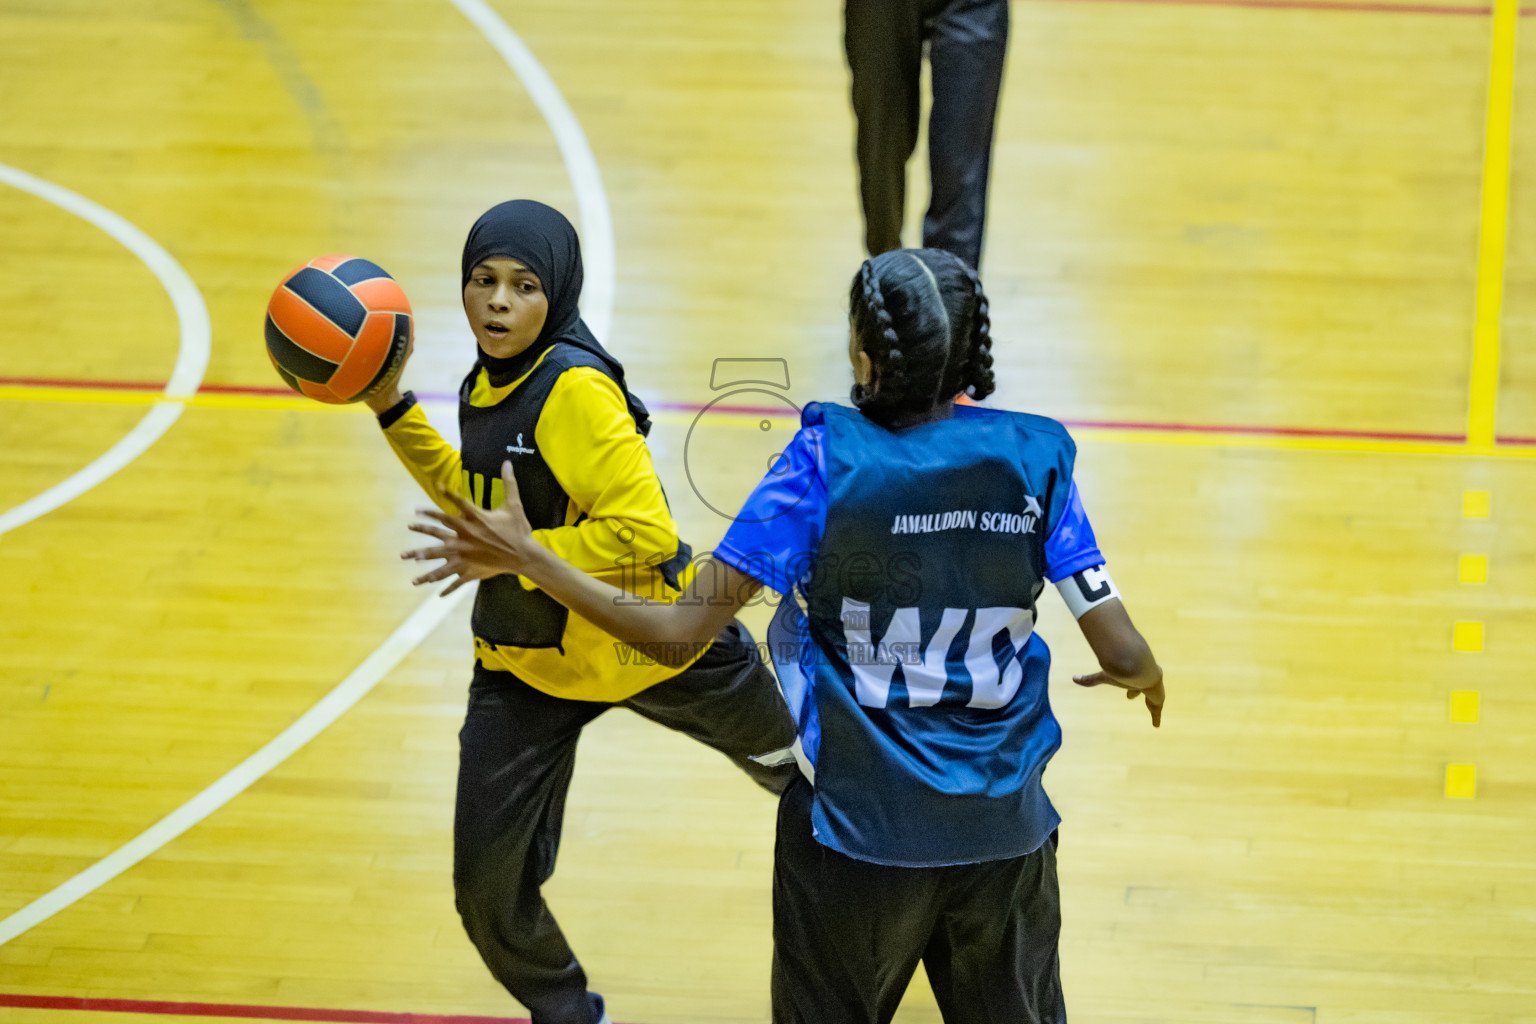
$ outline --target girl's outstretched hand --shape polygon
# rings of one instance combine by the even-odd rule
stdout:
[[[1150,687],[1134,687],[1104,671],[1074,676],[1072,680],[1080,686],[1089,687],[1108,685],[1126,689],[1128,699],[1133,701],[1139,697],[1144,698],[1154,728],[1160,727],[1162,712],[1166,697],[1160,667],[1157,671],[1157,681]]]
[[[1120,597],[1114,596],[1081,615],[1077,621],[1099,662],[1102,671],[1074,676],[1074,682],[1083,687],[1110,686],[1125,689],[1129,700],[1143,697],[1154,728],[1159,727],[1166,698],[1162,672],[1145,640],[1133,625]]]
[[[511,463],[503,462],[502,475],[506,498],[503,505],[492,511],[482,509],[454,493],[447,496],[459,510],[459,516],[449,516],[435,509],[422,509],[417,512],[428,521],[411,522],[408,529],[434,538],[442,543],[435,546],[402,552],[401,559],[424,561],[443,559],[442,565],[416,578],[412,583],[419,585],[456,577],[443,592],[444,597],[468,582],[506,573],[522,574],[544,549],[532,538],[532,529],[522,505]]]

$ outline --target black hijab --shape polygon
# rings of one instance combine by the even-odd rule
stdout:
[[[642,435],[647,435],[651,424],[646,406],[628,391],[622,365],[604,349],[580,316],[578,305],[584,277],[579,241],[575,229],[559,211],[535,200],[513,200],[496,205],[480,217],[471,229],[463,250],[461,287],[467,286],[473,268],[485,260],[498,257],[518,260],[538,277],[549,302],[548,314],[536,340],[527,350],[504,360],[479,350],[478,365],[486,368],[493,384],[504,385],[528,370],[547,349],[559,341],[571,344],[597,357],[612,374]]]

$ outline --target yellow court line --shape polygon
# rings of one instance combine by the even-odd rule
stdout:
[[[1427,442],[1356,438],[1241,434],[1225,433],[1218,430],[1200,431],[1121,430],[1102,428],[1077,428],[1070,431],[1075,439],[1126,444],[1147,444],[1169,446],[1208,447],[1414,455],[1471,456],[1517,459],[1536,459],[1536,446],[1528,447],[1460,444],[1452,442]]]
[[[1070,432],[1076,440],[1125,444],[1391,454],[1490,457],[1512,459],[1536,459],[1536,446],[1467,445],[1453,442],[1401,441],[1382,439],[1276,435],[1224,432],[1218,429],[1194,430],[1121,429],[1098,427],[1073,427]],[[769,415],[724,414],[710,424],[755,429],[762,418],[794,421],[794,417],[777,414]],[[696,417],[694,413],[661,411],[652,413],[652,419],[663,422],[691,423]]]
[[[140,405],[151,405],[165,397],[157,392],[137,392],[90,389],[23,387],[8,386],[0,388],[0,400],[27,402]]]
[[[247,395],[199,392],[188,404],[197,407],[235,409],[287,410],[334,412],[338,411],[355,413],[368,411],[362,403],[341,405],[320,402],[301,397]]]
[[[1075,427],[1071,432],[1078,441],[1166,446],[1416,455],[1470,456],[1525,460],[1536,459],[1536,446],[1458,444],[1453,442],[1401,441],[1361,438],[1276,435],[1224,432],[1219,429],[1197,430],[1118,429],[1101,427]],[[174,402],[195,407],[273,411],[366,412],[364,405],[331,405],[297,397],[211,393],[200,393],[188,400],[167,398],[158,392],[73,388],[0,387],[0,401],[90,404],[146,405],[162,402]],[[775,413],[757,414],[725,413],[711,419],[711,425],[757,430],[762,419],[797,423],[797,416]],[[690,412],[656,411],[651,417],[659,422],[692,423],[698,415]]]
[[[291,410],[312,411],[342,410],[355,411],[362,406],[331,405],[299,397],[229,394],[200,392],[189,399],[169,398],[159,392],[106,389],[28,387],[0,386],[0,401],[89,404],[150,405],[162,402],[208,408],[223,408],[265,410]]]
[[[1495,0],[1486,116],[1472,361],[1469,381],[1468,442],[1475,446],[1494,444],[1500,365],[1500,344],[1509,208],[1512,115],[1519,0]]]
[[[1073,437],[1080,441],[1097,441],[1110,443],[1173,446],[1408,455],[1426,455],[1497,458],[1523,460],[1536,459],[1536,447],[1457,444],[1452,442],[1423,442],[1334,437],[1286,436],[1224,433],[1218,430],[1200,431],[1119,430],[1100,428],[1079,428],[1071,430]]]

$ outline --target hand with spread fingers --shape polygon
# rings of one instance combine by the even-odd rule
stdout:
[[[423,561],[442,560],[444,564],[412,580],[417,586],[455,577],[443,593],[444,597],[466,583],[506,573],[522,574],[545,550],[532,538],[532,529],[523,508],[510,461],[501,466],[506,496],[505,504],[489,512],[452,493],[446,496],[459,510],[459,516],[449,516],[435,509],[419,509],[418,514],[428,520],[409,523],[409,529],[439,540],[439,545],[402,552],[401,559]]]
[[[699,590],[699,578],[690,581],[679,602],[637,601],[626,591],[589,575],[537,542],[523,507],[510,462],[502,463],[506,503],[488,512],[455,495],[448,496],[460,513],[456,516],[425,508],[418,513],[426,520],[410,523],[410,529],[438,540],[438,545],[402,552],[402,559],[422,561],[442,560],[442,565],[414,579],[417,585],[453,578],[444,596],[471,581],[508,573],[515,574],[615,638],[670,666],[684,667],[725,628],[758,591],[760,583],[725,563],[714,563],[712,571],[701,576],[711,582],[708,594]],[[720,600],[720,593],[735,595],[734,600]]]
[[[1121,599],[1115,597],[1081,615],[1078,623],[1100,663],[1100,671],[1073,676],[1074,683],[1086,687],[1109,686],[1125,689],[1131,701],[1143,696],[1154,728],[1160,727],[1166,696],[1163,671],[1156,661],[1145,640],[1133,625]]]
[[[1154,728],[1160,727],[1162,712],[1166,697],[1160,667],[1157,671],[1157,681],[1150,686],[1142,687],[1121,680],[1103,671],[1073,677],[1073,681],[1081,686],[1088,687],[1107,685],[1123,688],[1127,691],[1127,698],[1133,701],[1139,696],[1144,697]]]

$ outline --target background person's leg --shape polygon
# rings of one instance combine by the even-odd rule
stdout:
[[[530,1010],[534,1024],[596,1024],[602,1014],[602,998],[587,991],[587,979],[539,891],[554,869],[565,802],[581,728],[602,713],[609,705],[558,699],[536,690],[507,673],[487,671],[477,666],[464,727],[460,734],[460,767],[455,818],[454,880],[457,906],[468,934],[493,975]]]
[[[856,123],[856,154],[867,251],[872,255],[901,247],[901,230],[904,213],[907,163],[916,145],[919,127],[923,19],[920,0],[845,0],[845,49],[851,74],[851,94]]]
[[[944,249],[964,259],[972,268],[979,269],[984,234],[987,193],[995,122],[1005,62],[1009,22],[1008,0],[955,0],[945,6],[930,25],[930,53],[933,99],[929,122],[930,204],[923,225],[923,246]]]

